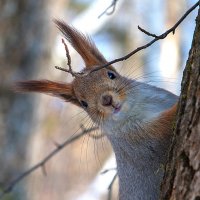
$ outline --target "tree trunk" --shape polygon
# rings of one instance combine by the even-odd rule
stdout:
[[[28,145],[31,134],[34,109],[32,98],[24,95],[16,94],[11,88],[15,80],[29,79],[36,74],[42,62],[43,66],[47,65],[51,55],[46,48],[49,38],[49,21],[50,17],[48,4],[45,0],[41,1],[8,0],[0,2],[1,13],[0,14],[0,53],[0,64],[1,68],[0,79],[0,141],[0,161],[1,165],[0,184],[0,190],[5,187],[8,182],[12,180],[15,176],[23,171],[26,160],[27,153],[29,149]],[[16,199],[27,199],[23,193],[23,187],[21,184],[11,196]]]
[[[161,200],[200,200],[200,147],[199,149],[200,141],[200,10],[196,20],[196,26],[195,30],[191,49],[189,54],[189,58],[187,62],[186,67],[184,71],[182,83],[182,89],[180,98],[179,102],[179,106],[175,128],[175,134],[173,140],[171,149],[169,153],[169,157],[167,165],[163,183],[161,189]]]

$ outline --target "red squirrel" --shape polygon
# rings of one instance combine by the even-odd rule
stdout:
[[[163,89],[144,83],[121,76],[112,65],[107,67],[93,72],[85,76],[77,77],[70,83],[60,83],[47,80],[36,80],[24,81],[16,83],[16,90],[24,92],[38,92],[53,95],[78,106],[85,110],[92,120],[104,131],[112,146],[116,157],[117,165],[117,171],[119,178],[119,200],[159,200],[160,185],[163,177],[163,167],[166,161],[169,146],[172,135],[172,128],[177,106],[177,96]],[[81,56],[85,63],[85,67],[82,72],[86,72],[108,62],[99,51],[92,40],[74,28],[59,20],[54,20],[57,26],[74,48]]]

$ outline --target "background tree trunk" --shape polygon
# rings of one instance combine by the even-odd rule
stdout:
[[[36,76],[41,66],[49,66],[51,55],[49,49],[52,49],[52,43],[49,42],[52,37],[50,33],[51,23],[51,13],[50,15],[51,6],[55,9],[53,2],[40,1],[10,0],[5,1],[3,0],[0,3],[1,14],[0,12],[0,64],[1,68],[0,79],[0,146],[0,162],[1,166],[0,181],[0,190],[5,187],[7,183],[13,179],[18,174],[24,171],[27,160],[27,153],[29,149],[29,140],[32,134],[32,130],[34,127],[34,120],[35,105],[32,97],[24,95],[20,95],[11,90],[12,84],[17,80],[31,79]],[[24,191],[24,185],[21,184],[10,196],[10,198],[19,199],[27,199]]]
[[[161,190],[161,199],[164,200],[174,199],[181,200],[200,200],[200,150],[199,146],[200,142],[200,10],[196,20],[196,26],[193,39],[192,45],[186,67],[184,71],[182,83],[182,89],[180,98],[179,102],[179,106],[175,128],[175,133],[172,146],[169,154],[169,158],[164,179]]]

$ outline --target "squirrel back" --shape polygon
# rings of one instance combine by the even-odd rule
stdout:
[[[63,99],[84,109],[95,123],[105,132],[113,147],[116,156],[117,164],[117,171],[119,178],[120,189],[119,193],[120,199],[127,200],[154,200],[158,199],[160,184],[162,179],[163,171],[162,167],[166,159],[167,152],[172,134],[172,126],[176,110],[176,105],[177,97],[171,93],[165,90],[121,76],[111,65],[83,76],[76,76],[71,83],[60,83],[47,80],[35,80],[18,82],[15,89],[22,92],[37,92],[49,94]],[[107,62],[103,55],[99,52],[95,45],[90,38],[77,31],[77,30],[61,21],[55,20],[57,26],[71,44],[82,57],[86,67],[82,71],[86,73],[92,69]]]

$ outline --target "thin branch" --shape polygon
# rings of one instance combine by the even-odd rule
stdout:
[[[111,171],[116,170],[118,169],[116,168],[110,168],[108,169],[107,169],[101,172],[101,174],[105,174]]]
[[[73,71],[69,69],[70,70],[56,66],[55,67],[55,68],[72,74],[72,76],[77,77],[83,77],[89,75],[89,74],[104,68],[108,67],[108,66],[118,62],[126,60],[135,54],[144,49],[147,48],[159,40],[162,39],[166,38],[171,32],[174,34],[176,29],[184,20],[198,5],[199,7],[199,1],[195,4],[188,10],[186,12],[177,22],[176,24],[162,34],[157,36],[157,35],[151,33],[138,26],[138,29],[148,35],[153,37],[155,38],[146,44],[137,48],[126,55],[122,57],[115,59],[103,65],[91,69],[91,70],[84,73],[83,72],[79,73]],[[112,3],[106,10],[115,5],[117,1],[113,1]],[[104,12],[106,12],[105,10]],[[67,52],[66,53],[67,55]]]
[[[62,41],[62,42],[65,48],[66,56],[67,60],[67,64],[69,68],[69,69],[64,68],[56,66],[54,67],[59,70],[64,71],[71,74],[73,77],[77,77],[82,75],[82,73],[78,73],[73,71],[72,69],[71,62],[71,58],[68,47],[63,38]]]
[[[112,198],[112,193],[113,185],[117,177],[117,173],[116,173],[113,178],[108,188],[108,200],[111,200]]]
[[[42,168],[42,169],[45,174],[45,164],[55,155],[59,152],[66,146],[72,143],[83,136],[84,135],[97,129],[97,127],[96,127],[89,129],[85,130],[78,134],[68,139],[64,142],[60,144],[56,144],[56,148],[50,153],[42,160],[38,163],[20,175],[8,184],[8,185],[3,191],[0,195],[0,199],[2,199],[6,194],[10,193],[17,184],[22,180],[33,172],[40,168]]]
[[[174,34],[176,29],[190,13],[198,6],[199,6],[199,1],[195,4],[188,10],[187,11],[178,21],[177,23],[165,32],[162,34],[158,36],[154,35],[155,36],[156,36],[155,38],[148,43],[144,45],[139,47],[132,51],[128,54],[122,57],[111,61],[106,64],[92,69],[89,73],[91,73],[95,71],[97,71],[110,65],[118,62],[126,60],[138,52],[150,46],[157,41],[161,39],[163,39],[168,36],[168,34],[172,32]]]
[[[111,5],[107,7],[98,17],[99,18],[103,16],[104,14],[109,15],[113,14],[116,8],[116,5],[118,0],[113,0],[111,4],[109,4]]]
[[[156,38],[158,38],[160,37],[156,35],[149,32],[142,28],[138,25],[138,29],[142,32],[149,36]]]
[[[90,137],[95,140],[97,140],[103,138],[105,135],[101,133],[102,134],[95,135],[97,134],[93,134],[93,132],[89,132],[88,135]],[[85,128],[83,124],[81,124],[80,127],[82,131],[85,131]]]

